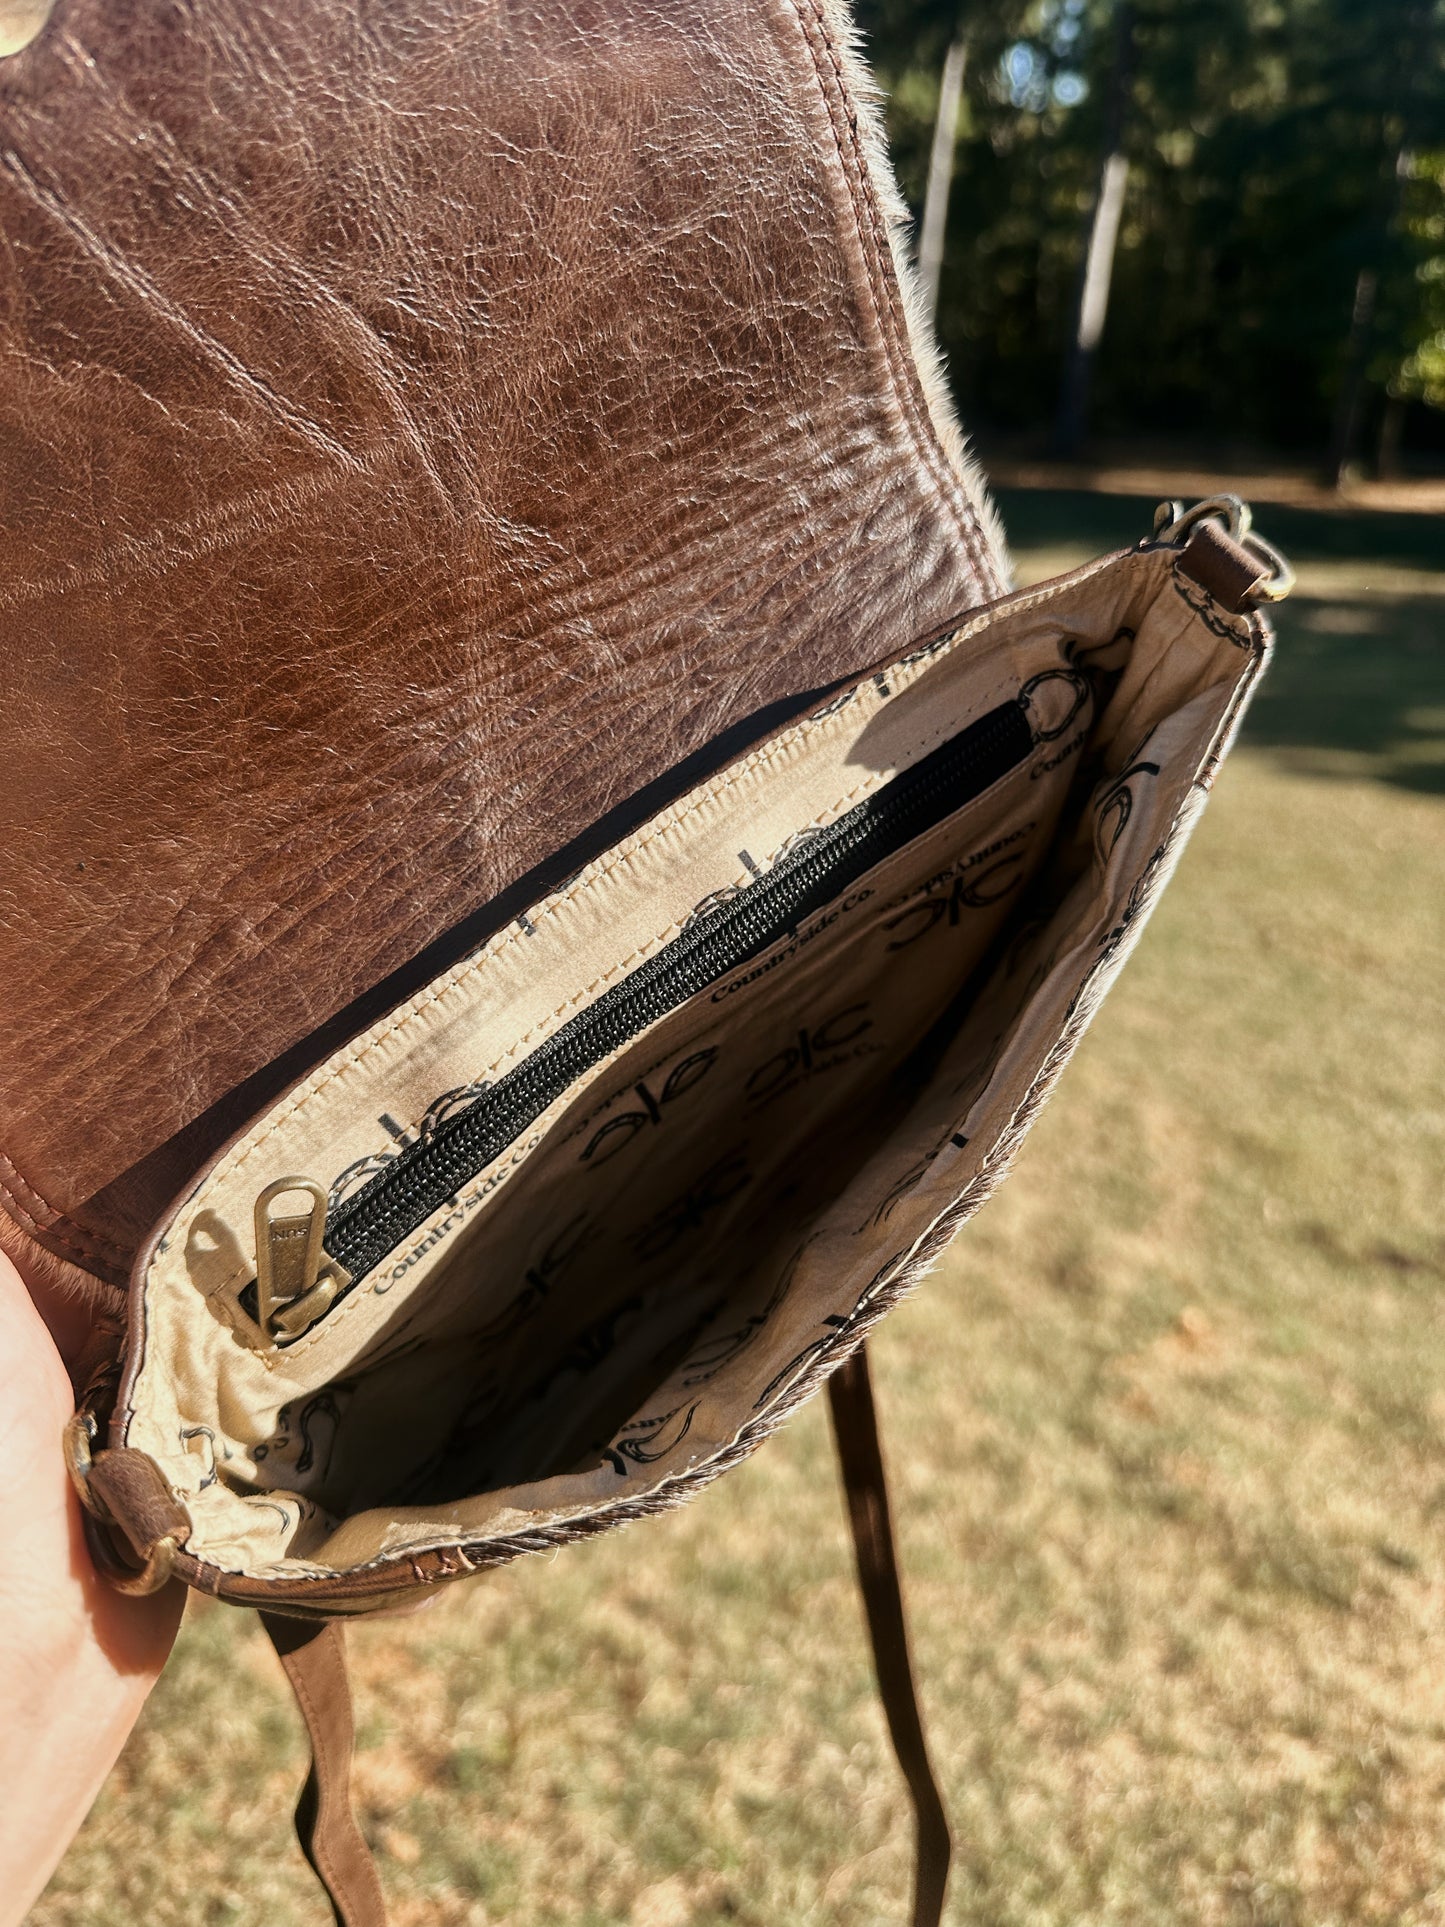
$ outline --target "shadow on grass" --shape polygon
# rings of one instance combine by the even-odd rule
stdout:
[[[1255,503],[1259,526],[1296,564],[1329,563],[1344,580],[1327,594],[1301,589],[1275,611],[1279,642],[1274,663],[1248,715],[1242,740],[1257,749],[1277,752],[1290,768],[1317,775],[1371,779],[1420,793],[1445,795],[1445,596],[1371,589],[1372,568],[1426,570],[1445,576],[1445,540],[1438,517],[1354,510],[1318,511]],[[1077,547],[1099,552],[1137,542],[1152,522],[1153,498],[1077,491],[1002,490],[997,498],[1012,542],[1021,550]]]
[[[1356,509],[1318,510],[1271,502],[1249,492],[1247,482],[1239,489],[1251,503],[1259,529],[1295,562],[1334,561],[1445,571],[1445,534],[1437,515]],[[1159,498],[1156,494],[1111,493],[1085,490],[999,489],[993,492],[1012,545],[1021,548],[1075,545],[1099,552],[1136,543],[1150,530]]]
[[[1247,717],[1242,740],[1252,746],[1282,752],[1292,767],[1312,774],[1365,777],[1417,792],[1445,795],[1445,599],[1363,592],[1329,599],[1296,594],[1277,611],[1278,644],[1274,662]]]

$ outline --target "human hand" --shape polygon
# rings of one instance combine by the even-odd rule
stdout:
[[[184,1588],[173,1583],[151,1597],[133,1598],[115,1592],[98,1577],[88,1556],[78,1504],[65,1468],[61,1437],[75,1401],[56,1338],[10,1262],[0,1254],[0,1927],[15,1927],[39,1895],[95,1798],[169,1653],[180,1620]],[[46,1312],[64,1344],[67,1306],[55,1305]]]

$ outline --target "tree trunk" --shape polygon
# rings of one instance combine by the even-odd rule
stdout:
[[[1328,468],[1331,485],[1337,490],[1342,489],[1349,478],[1363,404],[1378,290],[1378,274],[1374,267],[1366,266],[1358,271],[1342,380],[1335,411]]]
[[[1376,475],[1379,480],[1390,480],[1400,475],[1404,425],[1407,405],[1404,396],[1387,392],[1381,416],[1376,454]]]
[[[1123,150],[1133,59],[1133,11],[1131,0],[1118,0],[1115,18],[1115,46],[1106,119],[1104,153],[1076,295],[1074,323],[1064,374],[1056,433],[1057,450],[1066,458],[1075,457],[1087,434],[1089,394],[1095,356],[1104,329],[1119,229],[1128,182],[1128,160]]]
[[[949,46],[943,67],[922,218],[918,263],[920,282],[927,314],[931,319],[936,311],[967,54],[966,44],[961,33]]]
[[[1381,278],[1401,271],[1398,259],[1392,264],[1391,240],[1399,213],[1409,154],[1413,150],[1422,86],[1433,70],[1430,52],[1434,9],[1429,0],[1415,0],[1402,17],[1393,97],[1382,110],[1379,123],[1380,171],[1369,238],[1357,275],[1349,331],[1346,340],[1340,390],[1333,419],[1327,473],[1337,490],[1348,480],[1363,413],[1376,326]],[[1391,405],[1386,401],[1386,431],[1389,425]]]

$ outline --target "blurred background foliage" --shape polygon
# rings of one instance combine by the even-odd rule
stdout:
[[[1105,329],[1091,383],[1089,426],[1094,433],[1247,440],[1341,469],[1385,473],[1445,455],[1445,4],[1440,0],[961,0],[862,0],[858,10],[869,56],[887,93],[890,142],[913,211],[922,211],[944,62],[953,44],[964,70],[936,319],[966,421],[985,434],[1043,430],[1055,423],[1102,161],[1116,139],[1129,166]]]

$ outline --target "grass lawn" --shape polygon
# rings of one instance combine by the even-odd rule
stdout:
[[[1445,884],[1445,542],[1427,517],[1259,511],[1260,524],[1302,563],[1274,671],[1170,893],[1004,1190],[874,1343],[874,1369],[892,1458],[919,1672],[960,1844],[949,1915],[956,1927],[1321,1927],[1445,1923]],[[396,1925],[867,1927],[906,1920],[910,1828],[873,1692],[822,1404],[815,1403],[748,1465],[680,1514],[456,1589],[416,1620],[357,1628],[363,1821],[381,1849]],[[302,1741],[273,1659],[250,1615],[201,1603],[113,1779],[31,1918],[34,1927],[322,1923],[326,1910],[289,1833]],[[1143,533],[1153,502],[1035,490],[1004,497],[1025,579]]]

